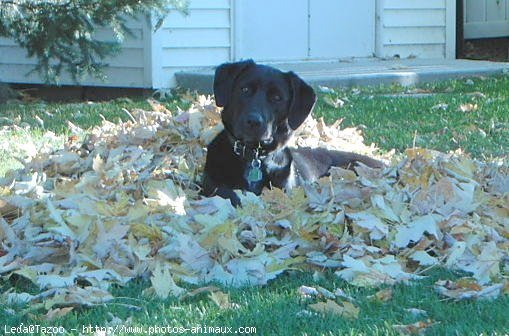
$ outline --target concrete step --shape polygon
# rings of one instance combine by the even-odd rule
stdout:
[[[295,72],[312,85],[319,85],[331,87],[368,86],[376,86],[382,84],[398,83],[405,86],[412,86],[420,83],[437,81],[456,78],[478,76],[489,76],[498,74],[509,73],[509,63],[471,60],[452,60],[396,59],[384,59],[371,58],[367,59],[354,59],[332,62],[307,61],[292,63],[263,63],[287,71],[291,70]],[[214,68],[210,67],[194,71],[181,72],[176,74],[177,83],[180,87],[210,94],[212,91]]]

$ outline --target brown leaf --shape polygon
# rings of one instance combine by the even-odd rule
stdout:
[[[504,283],[483,286],[476,282],[476,280],[472,278],[463,278],[456,281],[444,280],[440,280],[435,283],[435,290],[440,294],[449,298],[457,300],[476,299],[486,299],[491,300],[497,298],[504,288]]]
[[[229,294],[225,293],[221,291],[214,291],[209,294],[209,298],[221,309],[229,309],[238,308],[241,306],[239,305],[231,302]]]
[[[459,110],[462,112],[469,112],[476,111],[478,109],[478,105],[476,104],[471,103],[467,103],[459,106]]]
[[[310,309],[316,312],[324,314],[331,314],[335,315],[342,316],[348,319],[357,319],[360,311],[360,309],[351,303],[347,301],[343,301],[340,306],[334,301],[329,299],[325,302],[321,302],[309,305]]]
[[[381,302],[386,302],[391,300],[393,296],[393,290],[390,288],[386,288],[388,289],[383,289],[377,292],[373,295],[372,296],[368,296],[368,299],[375,300]]]
[[[52,321],[56,319],[58,319],[66,315],[71,312],[74,308],[75,307],[66,307],[62,308],[57,308],[48,310],[48,311],[43,317],[44,320],[48,321]]]
[[[210,293],[218,291],[220,291],[220,288],[215,286],[204,286],[206,287],[201,287],[187,293],[182,296],[181,299],[185,299],[187,298],[196,296],[203,293]]]
[[[426,329],[432,326],[437,324],[438,323],[433,321],[429,319],[424,321],[419,321],[415,323],[406,325],[393,325],[392,327],[398,332],[402,335],[424,335],[426,331]]]

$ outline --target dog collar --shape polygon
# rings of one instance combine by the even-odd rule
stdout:
[[[224,128],[233,147],[234,154],[242,158],[249,160],[259,160],[264,159],[268,154],[270,150],[265,149],[259,141],[257,147],[250,146],[234,136],[232,132],[225,126]]]

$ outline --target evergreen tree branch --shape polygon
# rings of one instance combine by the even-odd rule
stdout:
[[[47,83],[56,83],[64,70],[68,72],[75,82],[79,82],[84,75],[90,75],[101,78],[105,76],[102,71],[105,58],[112,56],[119,52],[124,36],[133,34],[126,24],[126,18],[137,18],[152,14],[162,17],[166,16],[170,8],[187,14],[187,0],[52,0],[0,0],[0,36],[11,38],[27,51],[28,57],[36,57],[37,65],[33,71],[37,71]],[[106,27],[111,29],[115,36],[115,41],[100,41],[94,35],[98,27]]]

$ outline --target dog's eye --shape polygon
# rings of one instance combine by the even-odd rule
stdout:
[[[278,102],[282,100],[282,97],[280,95],[276,94],[275,93],[272,97],[272,100]]]
[[[241,92],[244,93],[248,93],[250,91],[249,87],[245,86],[243,87],[241,87]]]

